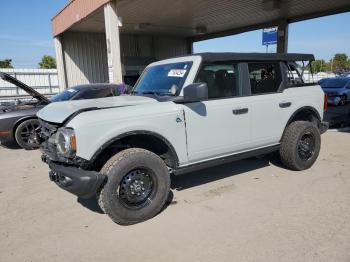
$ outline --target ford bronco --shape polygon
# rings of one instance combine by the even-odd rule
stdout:
[[[321,144],[321,135],[329,127],[322,120],[326,101],[321,86],[304,82],[303,71],[306,67],[300,63],[313,61],[315,56],[306,54],[205,53],[159,61],[151,64],[145,70],[129,95],[92,100],[60,102],[48,105],[37,113],[41,123],[42,160],[50,166],[49,178],[60,187],[78,196],[87,198],[96,196],[101,209],[117,224],[134,224],[155,216],[163,207],[170,191],[170,174],[181,174],[236,160],[274,152],[278,152],[282,163],[288,168],[294,170],[304,170],[310,168],[317,159]]]

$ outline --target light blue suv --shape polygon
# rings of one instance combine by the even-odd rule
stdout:
[[[328,96],[328,103],[334,105],[340,105],[342,106],[346,104],[350,99],[350,77],[338,77],[336,78],[330,78],[322,79],[319,83],[323,90]]]

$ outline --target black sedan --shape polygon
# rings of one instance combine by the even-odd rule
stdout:
[[[5,73],[0,72],[0,78],[22,89],[30,95],[31,99],[25,102],[17,101],[13,104],[0,105],[0,140],[1,144],[5,145],[9,143],[15,142],[23,148],[29,150],[38,148],[39,144],[37,133],[39,125],[39,122],[36,116],[37,112],[49,103],[71,100],[92,99],[119,95],[125,92],[125,86],[112,84],[97,84],[81,85],[70,88],[50,98],[47,98],[32,88],[21,82],[15,78]]]

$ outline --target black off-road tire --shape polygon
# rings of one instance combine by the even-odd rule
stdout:
[[[319,154],[321,145],[321,139],[319,130],[316,125],[310,122],[304,121],[295,121],[290,124],[286,129],[282,139],[280,151],[279,150],[281,162],[287,167],[293,170],[299,171],[308,169],[313,165],[317,158]],[[302,137],[310,134],[314,139],[314,148],[312,156],[308,160],[303,159],[298,152],[298,147]]]
[[[167,166],[161,158],[152,152],[138,148],[132,148],[121,151],[108,160],[101,170],[101,173],[107,176],[107,181],[97,195],[97,200],[102,210],[116,223],[122,225],[129,225],[141,222],[151,218],[158,214],[164,206],[170,191],[170,175]],[[154,181],[154,190],[149,198],[153,198],[146,205],[140,208],[134,209],[127,206],[119,195],[118,190],[123,179],[129,172],[139,168],[147,168],[152,173],[152,177]]]
[[[24,121],[18,125],[15,131],[14,136],[16,141],[19,146],[26,150],[32,150],[37,149],[41,146],[40,145],[39,143],[30,143],[25,141],[22,135],[22,133],[26,131],[28,129],[32,129],[39,126],[39,122],[38,119],[30,119],[25,121]]]

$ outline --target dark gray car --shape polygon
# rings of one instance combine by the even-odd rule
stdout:
[[[124,85],[106,84],[108,83],[97,84],[81,85],[70,88],[50,98],[47,98],[32,88],[21,82],[15,78],[5,73],[0,72],[0,78],[22,89],[33,98],[28,101],[22,102],[17,100],[16,103],[3,105],[0,105],[0,142],[4,145],[15,142],[23,148],[29,150],[38,148],[39,142],[37,132],[39,125],[36,115],[37,112],[49,103],[71,100],[92,99],[119,95],[126,91]]]
[[[342,106],[346,105],[349,100],[350,102],[350,77],[337,77],[333,78],[327,78],[320,81],[319,83],[323,90],[328,96],[328,103],[334,105],[338,105]]]

